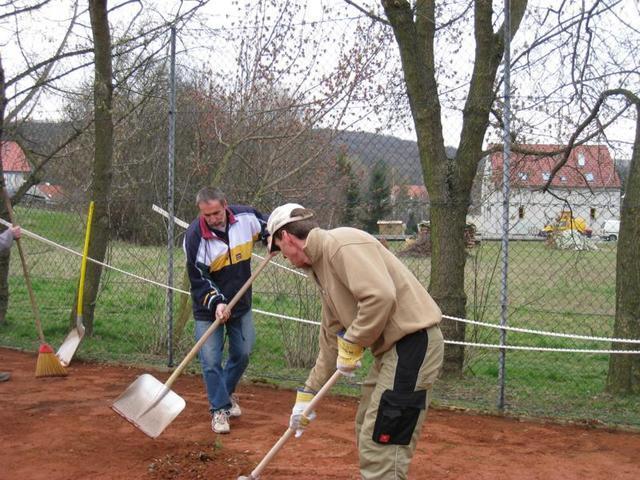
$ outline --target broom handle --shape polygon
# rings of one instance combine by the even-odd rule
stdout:
[[[251,473],[249,478],[257,479],[267,465],[273,458],[285,443],[295,432],[290,426],[264,457],[254,470]],[[334,373],[313,398],[304,411],[302,415],[307,417],[314,411],[316,406],[333,385],[337,382],[341,375],[340,371],[336,370]]]
[[[43,331],[40,317],[35,298],[32,286],[24,252],[19,238],[14,238],[17,245],[27,288],[36,326],[37,332],[41,343],[46,343]],[[11,203],[5,185],[2,186],[2,191],[6,207],[8,211],[10,221],[15,227],[15,219]]]
[[[165,389],[170,389],[172,385],[185,368],[197,353],[209,337],[222,322],[217,318],[210,327],[205,332],[168,379],[165,383]],[[277,252],[269,254],[261,263],[252,274],[251,276],[227,305],[226,310],[230,311],[241,298],[264,268],[277,253]]]

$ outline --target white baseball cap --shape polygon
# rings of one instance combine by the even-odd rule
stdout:
[[[288,203],[278,207],[271,212],[267,222],[267,229],[270,235],[268,238],[268,252],[278,251],[279,249],[273,242],[273,234],[286,225],[293,222],[313,217],[313,212],[309,211],[305,214],[292,216],[292,212],[297,209],[305,209],[302,205],[294,203]]]

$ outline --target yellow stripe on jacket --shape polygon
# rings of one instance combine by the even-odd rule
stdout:
[[[243,261],[250,260],[254,242],[250,241],[236,246],[229,251],[222,254],[215,258],[211,263],[208,270],[212,273],[220,270],[227,266]]]

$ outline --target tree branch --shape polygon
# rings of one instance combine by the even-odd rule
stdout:
[[[557,173],[567,162],[571,152],[576,143],[578,137],[597,116],[602,105],[609,96],[620,95],[625,96],[630,103],[640,106],[640,98],[629,90],[623,89],[613,89],[602,92],[587,118],[583,121],[573,133],[565,150],[564,151],[563,157],[552,169],[549,178],[541,190],[543,192],[548,192],[551,183],[554,177]]]
[[[27,12],[39,9],[40,8],[50,2],[52,0],[44,0],[39,3],[34,5],[25,7],[21,9],[19,8],[10,13],[2,14],[0,16],[0,21],[4,19],[9,17],[18,15]]]
[[[390,25],[389,21],[377,15],[376,15],[371,11],[367,10],[363,7],[351,0],[342,0],[346,3],[352,6],[367,16],[372,19],[388,26]]]

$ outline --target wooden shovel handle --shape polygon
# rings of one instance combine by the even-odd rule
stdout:
[[[37,332],[41,343],[45,343],[45,340],[40,317],[35,298],[31,282],[25,255],[19,238],[16,238],[15,241],[17,245],[27,288],[36,326]],[[10,222],[15,226],[16,224],[13,209],[5,186],[3,184],[2,188],[2,192],[7,210],[9,215]]]
[[[210,327],[205,332],[177,367],[165,383],[165,387],[169,389],[178,377],[204,344],[208,338],[218,327],[222,323],[217,318]],[[273,252],[266,257],[254,271],[250,277],[227,305],[226,310],[229,311],[233,308],[242,297],[257,277],[270,261],[279,252]]]
[[[257,479],[267,465],[275,456],[280,449],[295,432],[293,428],[288,428],[280,438],[251,473],[249,478],[253,479]],[[314,411],[316,406],[333,385],[337,382],[341,375],[340,371],[336,369],[336,371],[317,393],[305,409],[302,415],[307,417]]]

